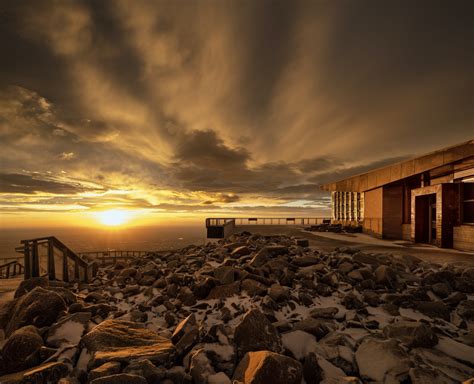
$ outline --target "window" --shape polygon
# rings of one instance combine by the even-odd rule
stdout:
[[[470,182],[462,183],[462,213],[463,223],[474,224],[474,183]]]

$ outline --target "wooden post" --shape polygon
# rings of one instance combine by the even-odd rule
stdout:
[[[25,279],[29,279],[31,276],[31,270],[30,255],[30,251],[29,242],[25,242],[27,243],[24,243],[24,268],[25,266],[24,277]]]
[[[63,249],[63,281],[69,282],[69,278],[68,263],[68,258],[67,253],[68,253],[67,249]]]
[[[54,248],[53,244],[49,239],[48,241],[48,276],[50,280],[54,280],[55,278],[55,271],[54,252]]]
[[[80,280],[79,271],[79,264],[78,260],[75,260],[74,268],[75,270],[74,269],[75,279]]]
[[[32,252],[32,277],[39,277],[39,266],[38,249],[38,245],[37,241],[33,241]]]

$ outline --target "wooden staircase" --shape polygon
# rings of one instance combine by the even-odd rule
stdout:
[[[69,248],[54,236],[50,236],[20,241],[23,246],[16,248],[17,252],[23,253],[24,257],[24,275],[25,279],[33,277],[47,276],[51,280],[56,280],[68,282],[76,281],[83,282],[89,282],[97,272],[97,263],[87,261]]]

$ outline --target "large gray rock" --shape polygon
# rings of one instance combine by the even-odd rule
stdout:
[[[92,313],[86,312],[78,312],[62,318],[56,323],[49,328],[46,340],[47,344],[52,347],[59,347],[63,344],[73,344],[77,345],[80,341],[82,336],[86,330]]]
[[[247,292],[249,296],[253,297],[254,296],[264,296],[267,292],[267,287],[261,283],[252,279],[244,279],[241,284],[241,290]]]
[[[395,338],[411,348],[422,347],[434,347],[438,342],[438,338],[429,326],[421,322],[409,321],[402,321],[387,325],[383,330],[385,335],[390,338]]]
[[[199,329],[197,325],[195,315],[191,314],[186,318],[179,323],[172,335],[171,340],[176,347],[179,354],[183,354],[189,351],[197,341],[199,336]]]
[[[239,356],[242,356],[246,353],[252,351],[267,350],[279,353],[282,348],[280,336],[278,332],[264,314],[257,309],[254,309],[247,312],[239,324],[235,327],[234,340]]]
[[[37,287],[46,288],[49,286],[49,281],[47,277],[34,277],[21,281],[20,284],[16,290],[14,296],[14,298],[18,298],[31,291],[35,288]]]
[[[5,384],[16,384],[51,383],[58,383],[60,379],[66,377],[69,373],[68,366],[61,362],[49,362],[23,371],[2,376],[0,376],[0,383]]]
[[[246,384],[300,384],[302,379],[302,373],[303,371],[301,363],[289,357],[265,350],[247,353],[237,366],[233,376],[233,380],[239,382]]]
[[[10,318],[5,328],[6,335],[10,335],[14,331],[19,328],[26,325],[33,325],[40,328],[41,327],[48,326],[54,323],[61,313],[66,310],[66,305],[63,299],[57,293],[46,290],[40,287],[36,287],[31,291],[23,295],[16,301],[11,309]]]
[[[208,382],[209,376],[213,375],[216,373],[211,363],[205,352],[202,348],[192,352],[190,360],[190,364],[189,371],[193,379],[193,383],[198,384],[207,384]]]
[[[362,378],[368,379],[379,382],[390,379],[395,379],[399,376],[407,374],[412,365],[405,351],[399,346],[397,341],[393,339],[387,340],[380,340],[367,337],[362,341],[355,354],[356,361],[359,368],[359,373]]]
[[[137,375],[121,373],[122,374],[116,374],[102,377],[92,380],[89,384],[147,384],[146,379],[142,377]]]
[[[435,302],[427,301],[421,301],[416,304],[416,309],[425,315],[434,318],[441,318],[447,321],[450,321],[450,314],[451,310],[447,305],[439,301]]]
[[[158,383],[165,378],[166,374],[166,369],[162,367],[157,367],[153,364],[147,359],[137,360],[131,362],[122,372],[125,373],[137,375],[143,377],[147,380],[148,384]]]
[[[124,363],[128,363],[136,359],[147,359],[156,364],[168,365],[173,361],[176,350],[170,340],[165,338],[146,328],[142,324],[120,320],[106,320],[95,327],[82,338],[82,342],[87,349],[93,354],[93,366],[98,366],[106,362],[113,361],[118,361]]]
[[[290,293],[288,288],[280,285],[281,284],[272,284],[268,292],[268,294],[274,301],[279,302],[285,301],[289,299],[290,297]]]
[[[6,373],[15,372],[27,369],[39,364],[39,352],[43,344],[43,340],[34,326],[29,325],[14,331],[3,346],[0,352],[0,372]]]
[[[442,352],[435,349],[422,348],[412,349],[411,353],[419,364],[439,372],[448,377],[456,382],[463,382],[472,377],[474,377],[474,368],[462,363]]]
[[[95,379],[120,373],[121,371],[121,364],[118,362],[107,362],[90,371],[88,375],[89,380],[91,381]]]
[[[380,266],[376,268],[374,272],[375,280],[376,284],[381,284],[387,286],[393,286],[396,282],[396,272],[391,268],[385,265],[380,265]]]
[[[231,257],[233,258],[237,258],[248,255],[252,252],[251,251],[247,246],[242,246],[235,249],[231,252]]]

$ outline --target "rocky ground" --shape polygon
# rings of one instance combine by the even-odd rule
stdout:
[[[365,253],[353,248],[340,248],[330,252],[307,247],[307,241],[284,236],[263,236],[244,233],[216,243],[189,247],[167,254],[150,254],[146,257],[100,269],[96,278],[88,285],[50,283],[42,277],[24,281],[15,293],[15,298],[0,307],[0,325],[5,335],[0,354],[0,383],[141,383],[206,383],[215,384],[244,383],[263,384],[380,382],[385,383],[459,383],[474,378],[474,268],[431,264],[412,256]]]

